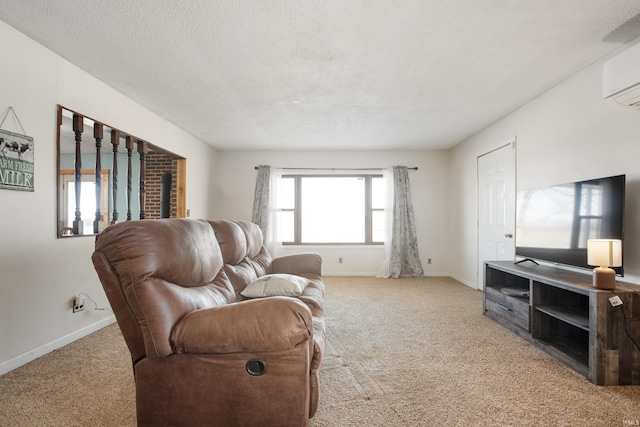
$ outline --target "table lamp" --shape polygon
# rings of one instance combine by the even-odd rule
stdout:
[[[616,278],[616,271],[609,267],[618,267],[622,266],[622,244],[621,240],[613,239],[589,239],[587,243],[587,248],[588,264],[597,267],[593,269],[593,286],[598,289],[605,289],[609,290],[615,288]]]

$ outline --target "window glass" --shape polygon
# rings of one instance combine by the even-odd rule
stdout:
[[[385,236],[386,216],[386,211],[372,211],[372,243],[384,243]]]
[[[96,211],[96,194],[95,173],[83,171],[81,175],[81,194],[82,196],[80,206],[82,227],[80,235],[94,234],[93,229],[93,223],[95,219]],[[75,195],[75,175],[68,171],[63,170],[61,174],[61,183],[64,205],[60,207],[62,210],[61,218],[63,235],[70,235],[73,228],[73,223],[75,219],[76,202]],[[102,183],[101,210],[104,219],[106,212],[108,215],[108,201],[105,194],[108,189],[108,179],[107,172],[103,171],[101,174]],[[102,227],[107,225],[106,220]]]
[[[282,177],[279,181],[277,190],[276,195],[276,205],[281,209],[295,209],[295,181],[293,177]]]
[[[293,210],[290,211],[283,211],[279,213],[280,221],[280,228],[279,226],[280,234],[280,241],[284,243],[295,243],[295,220],[294,216],[295,214]]]
[[[377,175],[287,175],[278,183],[277,198],[278,217],[281,242],[289,244],[380,244],[384,243],[386,222],[384,209],[387,204],[387,189],[384,177]]]
[[[387,189],[386,180],[382,177],[377,177],[373,176],[371,180],[372,184],[372,209],[384,209],[387,204]]]
[[[363,177],[303,177],[301,181],[301,243],[365,243],[365,193],[364,189],[365,181]]]
[[[276,207],[278,211],[277,219],[278,223],[279,241],[286,243],[295,243],[295,177],[287,176],[279,179],[277,183],[276,197]]]
[[[93,222],[95,218],[96,203],[95,194],[95,182],[81,182],[81,190],[83,197],[82,197],[80,207],[84,233],[88,233],[93,234]],[[68,194],[67,205],[66,223],[65,226],[71,228],[75,217],[75,182],[69,182],[67,193]]]

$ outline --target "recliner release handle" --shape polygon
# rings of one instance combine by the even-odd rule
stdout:
[[[263,375],[265,372],[266,374],[267,366],[266,362],[260,359],[250,359],[246,364],[246,370],[250,375],[254,376],[258,376]]]

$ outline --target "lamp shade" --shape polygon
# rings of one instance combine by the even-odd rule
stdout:
[[[613,239],[589,239],[587,243],[587,253],[588,259],[587,261],[589,265],[604,267],[618,267],[622,266],[622,244],[621,240]]]

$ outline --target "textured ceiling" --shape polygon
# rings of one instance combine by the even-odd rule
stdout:
[[[640,36],[638,22],[639,0],[212,0],[134,0],[0,0],[0,19],[201,140],[221,150],[246,149],[447,149],[507,114],[619,46]]]

